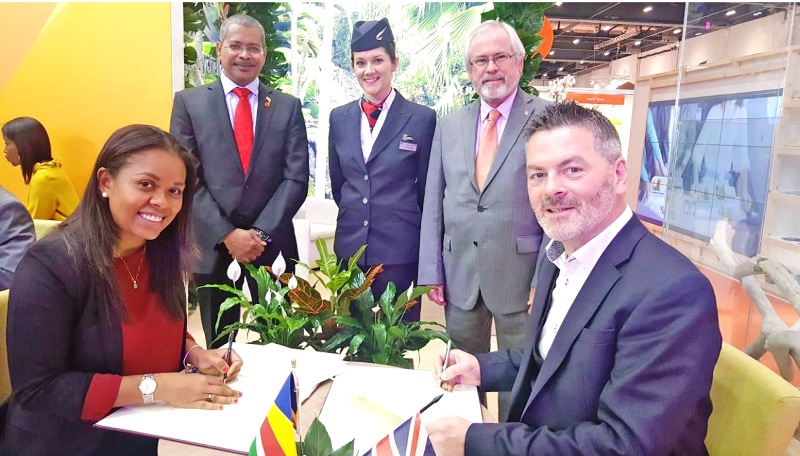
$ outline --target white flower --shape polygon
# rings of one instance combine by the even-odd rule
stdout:
[[[289,281],[287,285],[290,290],[293,290],[297,288],[298,286],[298,282],[294,274],[293,274]]]
[[[373,313],[377,314],[380,310],[380,305],[377,305],[371,309]]]
[[[244,280],[242,288],[242,292],[247,300],[252,302],[252,299],[251,294],[247,280]]]
[[[234,282],[238,281],[241,276],[241,271],[242,273],[241,267],[235,258],[231,263],[227,269],[227,276],[230,280]]]
[[[412,298],[413,291],[414,285],[413,280],[410,286],[407,291],[406,296],[407,294],[407,299],[410,301]]]
[[[273,263],[272,266],[273,273],[279,278],[286,270],[286,263],[282,255],[282,252],[279,252],[279,254]]]

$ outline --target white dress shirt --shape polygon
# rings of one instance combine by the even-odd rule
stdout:
[[[366,115],[360,105],[360,98],[359,101],[359,109],[361,112],[361,124],[360,134],[362,150],[362,154],[364,158],[365,163],[367,162],[371,153],[374,143],[380,132],[387,116],[392,103],[395,98],[395,91],[393,88],[390,93],[384,101],[378,118],[374,128],[370,131],[369,123]]]
[[[240,98],[232,91],[239,86],[231,80],[222,72],[220,76],[220,80],[226,97],[226,105],[228,109],[229,117],[232,128],[234,125],[234,119],[236,108]],[[257,77],[255,80],[245,86],[243,86],[251,92],[248,98],[250,104],[253,123],[253,132],[255,137],[256,116],[257,110],[259,84],[259,80]]]
[[[605,229],[569,256],[563,250],[560,241],[551,240],[546,247],[548,259],[560,270],[556,282],[555,287],[551,295],[551,303],[538,343],[539,354],[545,359],[555,339],[558,332],[578,294],[602,255],[612,241],[633,215],[631,209],[626,206],[625,211]],[[551,253],[559,249],[561,253],[553,261]]]

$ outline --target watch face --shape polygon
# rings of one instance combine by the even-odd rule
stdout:
[[[141,381],[139,385],[139,389],[142,394],[153,394],[156,389],[156,384],[155,380],[151,377],[146,377]]]

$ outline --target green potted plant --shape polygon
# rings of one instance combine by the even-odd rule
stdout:
[[[221,304],[220,314],[238,304],[244,309],[241,320],[224,328],[218,338],[224,338],[232,331],[241,329],[259,336],[250,343],[262,344],[275,343],[292,348],[313,348],[320,351],[346,353],[349,360],[410,367],[410,360],[405,358],[406,352],[418,350],[434,339],[447,341],[448,337],[444,332],[426,327],[440,325],[434,322],[407,322],[402,319],[407,309],[418,304],[418,299],[432,287],[410,287],[406,292],[397,294],[395,287],[391,282],[376,303],[370,288],[376,276],[384,269],[380,265],[370,269],[365,274],[356,264],[365,250],[365,245],[345,264],[329,251],[323,239],[316,244],[321,258],[315,262],[318,270],[302,263],[297,263],[309,269],[316,280],[314,284],[285,272],[286,262],[280,254],[272,267],[257,267],[245,263],[245,268],[257,285],[255,300],[245,279],[241,290],[226,284],[205,285],[230,292],[231,296]],[[234,260],[228,268],[228,276],[234,284],[241,277],[242,267]],[[324,288],[331,294],[328,299],[322,297],[318,287]]]
[[[245,268],[257,285],[257,292],[254,300],[247,280],[244,281],[241,290],[229,285],[217,284],[204,286],[228,291],[231,295],[221,304],[217,324],[222,313],[238,304],[242,307],[243,312],[241,320],[224,328],[219,334],[218,339],[226,337],[231,331],[242,330],[257,334],[258,338],[250,343],[261,344],[275,343],[291,348],[303,349],[309,347],[320,349],[320,340],[314,336],[323,323],[333,315],[330,306],[322,302],[317,305],[306,305],[307,301],[294,298],[308,292],[306,281],[299,282],[292,274],[284,274],[286,263],[280,254],[271,267],[258,267],[245,263]],[[242,270],[238,262],[234,260],[228,268],[228,278],[235,283],[241,276]],[[285,285],[274,278],[282,276],[285,281]]]
[[[339,351],[346,349],[350,360],[405,367],[411,367],[411,360],[405,357],[407,352],[421,349],[432,339],[448,340],[446,333],[423,326],[442,326],[435,322],[413,321],[404,321],[403,316],[407,310],[418,303],[418,298],[429,291],[433,287],[410,287],[407,291],[397,294],[394,284],[390,282],[376,303],[371,290],[367,290],[356,298],[351,306],[350,315],[334,315],[334,319],[340,327],[339,331],[326,341],[322,348],[325,351]]]

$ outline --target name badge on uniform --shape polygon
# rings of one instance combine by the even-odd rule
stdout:
[[[418,145],[413,142],[414,138],[407,134],[403,134],[399,147],[400,150],[410,151],[413,152],[417,151]]]

